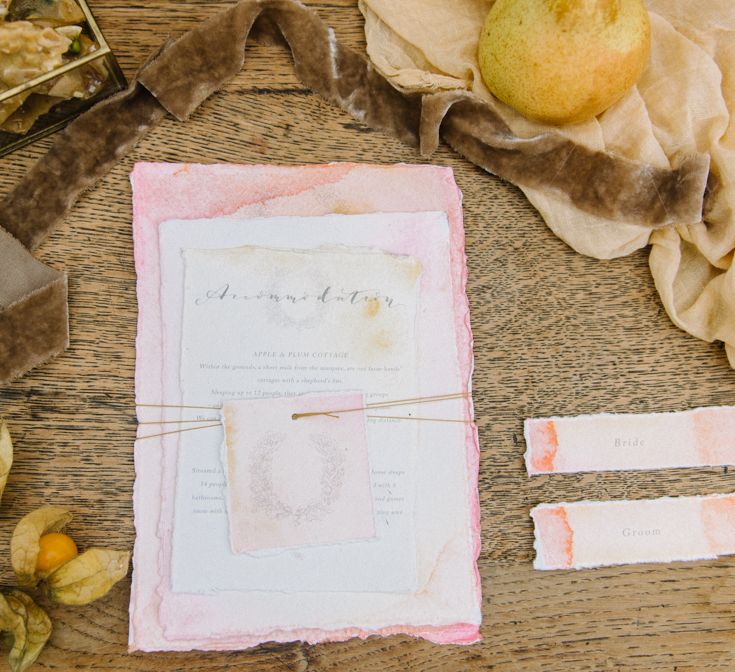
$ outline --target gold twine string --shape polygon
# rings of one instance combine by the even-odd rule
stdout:
[[[219,410],[222,406],[210,406],[181,405],[159,404],[136,404],[136,407],[151,408],[164,408],[187,409],[202,409]]]
[[[418,404],[468,398],[469,392],[462,392],[431,396],[370,403],[354,408],[295,413],[292,416],[292,420],[323,416],[338,419],[341,414]],[[220,427],[222,423],[218,419],[208,418],[200,420],[178,420],[144,421],[137,424],[142,425],[186,424],[208,422],[217,423],[197,427],[185,428],[139,437],[135,440],[140,440],[216,427]],[[429,422],[472,424],[472,420],[438,418],[407,416],[373,415],[369,413],[365,418],[372,419],[399,420],[407,420]],[[193,409],[221,409],[217,406],[173,405],[165,404],[136,404],[137,407],[158,408]]]
[[[219,422],[215,424],[206,425],[199,427],[187,428],[176,430],[150,435],[141,436],[136,438],[136,441],[141,440],[159,437],[167,435],[176,434],[193,431],[216,427],[221,427],[221,423]]]
[[[216,423],[195,427],[190,427],[137,437],[136,441],[192,431],[211,428],[221,426],[221,422],[219,418],[204,418],[199,420],[193,419],[171,419],[151,421],[140,421],[137,425],[157,425],[182,424],[207,423]],[[142,408],[177,409],[220,410],[222,406],[204,405],[186,405],[138,403],[135,407]]]
[[[143,421],[137,423],[140,425],[154,425],[177,424],[188,424],[192,423],[215,422],[220,422],[220,418],[205,418],[207,419],[195,420],[197,419],[177,420],[149,421]]]
[[[394,416],[372,415],[367,415],[366,418],[371,419],[403,420],[409,420],[429,422],[455,423],[468,424],[472,424],[471,420],[448,419],[442,418],[432,418],[408,416]]]
[[[391,401],[377,402],[358,407],[346,409],[330,410],[312,412],[296,413],[292,414],[292,420],[298,420],[303,418],[321,416],[336,417],[341,414],[384,408],[418,404],[465,398],[469,397],[469,393],[464,392],[462,393],[456,393],[440,395],[397,400]]]

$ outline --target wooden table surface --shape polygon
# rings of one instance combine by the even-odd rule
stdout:
[[[250,651],[226,653],[126,654],[129,578],[98,603],[82,608],[48,606],[56,628],[35,669],[316,671],[496,671],[733,670],[735,661],[735,557],[704,562],[545,573],[532,570],[533,534],[528,509],[541,502],[705,494],[735,490],[728,468],[527,478],[522,462],[524,417],[599,412],[646,412],[735,403],[735,377],[720,346],[698,341],[675,328],[661,307],[647,266],[647,251],[607,263],[579,256],[554,236],[516,188],[483,172],[442,146],[432,161],[453,168],[464,197],[471,307],[476,359],[474,388],[481,443],[483,642],[469,647],[439,646],[402,636],[314,646],[299,644],[264,645]],[[134,537],[132,514],[134,412],[133,389],[136,306],[128,174],[135,160],[293,164],[338,161],[418,163],[421,157],[385,134],[371,131],[305,89],[294,75],[288,54],[278,46],[248,46],[245,70],[184,124],[168,118],[83,199],[37,253],[42,260],[70,274],[71,350],[0,391],[0,411],[9,420],[17,455],[0,511],[0,584],[11,586],[8,541],[17,518],[43,503],[68,506],[77,515],[70,528],[80,544],[132,548]],[[186,29],[229,3],[200,0],[148,0],[144,3],[94,0],[91,5],[127,76],[170,33]],[[364,50],[362,21],[354,0],[323,0],[311,3],[345,42]],[[0,192],[6,191],[49,147],[49,139],[0,160]]]

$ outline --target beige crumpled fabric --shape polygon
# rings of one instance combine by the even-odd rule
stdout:
[[[735,105],[735,4],[730,0],[708,0],[702,4],[684,0],[647,0],[652,26],[652,47],[649,65],[638,83],[620,102],[591,122],[563,127],[550,127],[526,119],[492,97],[482,81],[476,56],[479,34],[493,0],[359,0],[364,17],[368,54],[379,71],[401,89],[425,92],[468,90],[492,105],[516,134],[529,137],[553,128],[578,143],[664,168],[675,166],[678,156],[700,152],[711,155],[710,192],[703,221],[694,225],[678,225],[656,230],[647,226],[605,219],[582,212],[557,196],[538,189],[522,189],[555,234],[580,253],[602,259],[624,256],[651,243],[650,268],[663,303],[674,324],[705,341],[723,340],[731,366],[735,367],[735,270],[732,263],[735,246],[735,124],[731,115]]]

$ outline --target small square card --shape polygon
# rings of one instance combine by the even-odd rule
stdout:
[[[293,414],[338,409],[364,408],[363,393],[302,395],[295,397],[229,401],[223,403],[228,511],[232,552],[239,554],[265,550],[329,544],[368,539],[376,537],[364,412],[349,413],[339,416],[311,416],[294,420]]]

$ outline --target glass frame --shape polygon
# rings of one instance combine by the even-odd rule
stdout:
[[[75,0],[84,14],[86,23],[98,47],[95,51],[56,68],[35,78],[0,93],[0,103],[34,88],[86,64],[103,58],[109,73],[109,78],[98,92],[86,99],[69,99],[60,101],[37,119],[27,133],[20,135],[0,129],[0,157],[18,149],[62,128],[77,116],[100,100],[122,90],[127,87],[127,81],[85,0]]]

